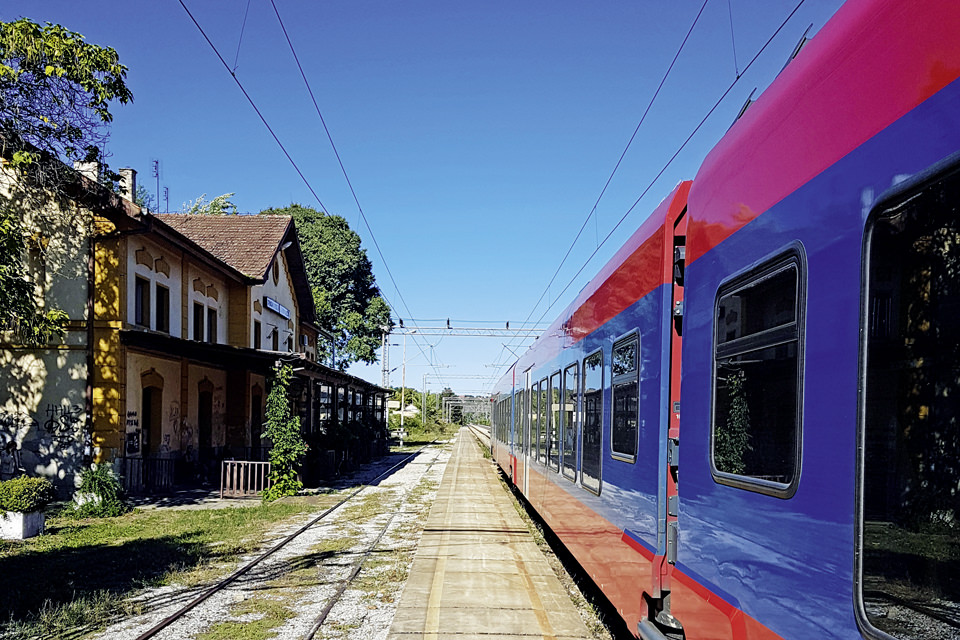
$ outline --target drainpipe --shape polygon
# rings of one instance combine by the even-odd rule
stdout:
[[[93,460],[93,438],[94,426],[93,403],[94,349],[94,317],[95,303],[94,299],[96,258],[95,260],[96,243],[93,232],[92,227],[88,234],[86,323],[86,352],[87,368],[85,398],[85,409],[87,420],[87,428],[84,434],[83,462],[86,466]],[[87,440],[89,435],[89,444]]]

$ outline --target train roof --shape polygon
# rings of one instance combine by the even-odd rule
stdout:
[[[689,264],[958,77],[960,70],[960,3],[955,0],[932,0],[906,3],[899,0],[853,0],[846,2],[709,153],[694,180],[689,199],[690,212],[686,258]]]
[[[708,154],[694,180],[680,183],[495,387],[498,391],[506,391],[514,373],[552,358],[564,347],[575,343],[661,283],[669,282],[671,267],[660,262],[664,221],[689,205],[686,258],[688,265],[719,243],[960,76],[960,3],[955,0],[925,0],[908,4],[896,0],[848,0]]]

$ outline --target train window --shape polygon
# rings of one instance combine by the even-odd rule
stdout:
[[[960,172],[938,177],[894,199],[867,222],[863,335],[865,341],[862,382],[861,526],[858,544],[861,621],[896,638],[916,640],[955,637],[960,627],[960,502],[960,402],[960,213]]]
[[[584,487],[598,494],[601,488],[602,434],[603,412],[603,362],[602,351],[598,351],[584,358],[582,390],[583,420],[581,450],[581,482]]]
[[[538,423],[540,427],[538,450],[538,458],[541,463],[546,465],[549,445],[549,436],[548,434],[549,426],[547,422],[548,412],[547,400],[548,396],[548,380],[545,378],[541,380],[539,388],[539,412]]]
[[[798,249],[721,287],[715,308],[716,336],[714,367],[712,460],[716,482],[787,498],[794,494],[798,477],[801,436],[800,432],[803,277],[802,256]]]
[[[548,446],[550,467],[555,471],[559,471],[560,445],[560,420],[562,406],[561,402],[560,371],[551,376],[550,380],[549,397],[549,441]]]
[[[578,414],[576,410],[578,373],[578,366],[574,364],[566,368],[563,375],[562,448],[563,471],[564,475],[572,480],[576,478],[576,454],[575,450],[578,426],[577,421]]]
[[[539,418],[539,383],[535,382],[531,385],[530,394],[530,419],[531,425],[530,429],[531,439],[531,449],[533,449],[533,457],[539,460],[540,441],[539,436],[540,425]]]
[[[635,460],[637,451],[639,412],[638,338],[635,334],[616,343],[612,352],[612,375],[613,405],[611,439],[611,451],[614,458],[631,462]]]

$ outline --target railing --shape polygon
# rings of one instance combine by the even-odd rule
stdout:
[[[176,460],[169,458],[125,458],[117,458],[120,464],[120,471],[125,491],[132,494],[152,493],[170,491],[174,485]]]
[[[254,497],[270,486],[269,474],[270,470],[270,462],[225,460],[222,463],[220,497],[238,498],[247,497]]]

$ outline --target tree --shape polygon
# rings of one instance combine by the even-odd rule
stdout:
[[[72,161],[103,162],[102,150],[112,116],[108,108],[111,102],[129,103],[133,96],[125,83],[126,67],[120,64],[115,49],[86,43],[83,36],[56,25],[41,26],[25,18],[10,22],[0,22],[0,158],[22,177],[9,195],[0,198],[0,325],[16,330],[18,340],[26,344],[45,344],[53,334],[62,336],[67,315],[59,309],[45,309],[36,296],[25,260],[31,252],[47,260],[43,229],[69,221],[74,208],[61,205],[70,196],[74,197],[85,184],[68,165]],[[24,228],[24,211],[34,212],[37,229]],[[60,201],[61,206],[46,206],[51,199]],[[107,179],[114,180],[118,177],[108,172]]]
[[[141,208],[156,212],[159,208],[156,204],[156,200],[152,193],[150,193],[144,185],[137,185],[136,191],[134,195],[134,202]]]
[[[209,201],[205,200],[207,194],[205,193],[193,201],[188,204],[184,204],[182,212],[191,215],[228,215],[237,213],[237,207],[230,200],[236,193],[230,192],[216,197]]]
[[[103,162],[101,149],[107,138],[107,125],[113,120],[108,104],[113,100],[125,105],[133,99],[125,83],[127,68],[119,63],[117,52],[111,48],[86,43],[83,36],[49,23],[42,27],[28,19],[22,18],[13,22],[0,23],[0,133],[14,165],[30,163],[45,154],[66,161]]]
[[[375,363],[378,359],[377,351],[381,344],[383,327],[392,327],[389,307],[376,286],[371,263],[361,245],[360,237],[351,229],[345,219],[296,204],[285,208],[264,210],[261,214],[274,215],[291,215],[294,221],[317,311],[318,324],[333,335],[336,348],[336,366],[342,370],[354,362]],[[328,344],[322,341],[317,349],[329,357]]]

